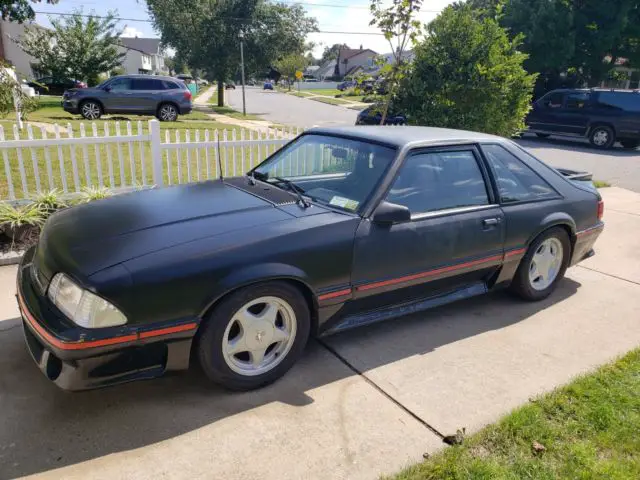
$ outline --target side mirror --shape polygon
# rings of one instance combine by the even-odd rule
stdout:
[[[382,202],[375,211],[372,217],[372,221],[377,224],[390,226],[389,225],[406,222],[411,220],[411,214],[408,208],[404,206],[387,202]]]
[[[107,85],[108,86],[103,87],[103,90],[107,92],[109,92],[113,89],[111,87]]]

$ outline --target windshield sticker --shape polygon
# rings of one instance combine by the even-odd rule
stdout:
[[[330,204],[336,206],[349,210],[354,211],[358,208],[359,202],[354,200],[338,196],[335,196],[331,199]]]

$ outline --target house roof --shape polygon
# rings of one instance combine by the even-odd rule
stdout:
[[[342,47],[339,52],[339,59],[342,60],[347,60],[350,58],[365,52],[370,52],[375,55],[377,55],[378,54],[374,51],[370,49],[351,49],[343,47]]]
[[[132,49],[144,52],[150,54],[158,54],[160,45],[160,39],[156,38],[120,37],[120,42],[125,46]]]

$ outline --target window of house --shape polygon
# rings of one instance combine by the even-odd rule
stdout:
[[[583,109],[588,103],[590,99],[590,94],[586,92],[575,92],[577,93],[572,93],[567,96],[566,108],[571,109]]]
[[[505,203],[534,200],[557,197],[557,194],[552,187],[519,159],[504,148],[498,145],[483,145],[482,148],[487,158],[493,169],[498,186],[501,202]]]
[[[474,206],[488,205],[489,201],[485,181],[475,156],[471,150],[463,151],[427,152],[414,154],[407,158],[387,197],[387,201],[408,207],[412,215],[455,208]]]

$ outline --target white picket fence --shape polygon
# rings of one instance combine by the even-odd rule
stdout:
[[[35,130],[30,124],[21,132],[15,124],[11,135],[0,125],[0,153],[3,166],[0,170],[0,201],[22,200],[55,189],[67,195],[81,192],[85,188],[106,188],[115,191],[155,185],[159,186],[200,181],[219,177],[218,156],[225,176],[241,175],[301,133],[300,129],[288,128],[271,128],[261,131],[232,129],[228,131],[193,129],[161,131],[159,122],[151,119],[146,127],[140,120],[137,124],[115,122],[114,131],[107,121],[101,129],[95,122],[88,129],[83,122],[77,133],[70,123],[65,128],[55,124],[52,133],[43,127]]]

